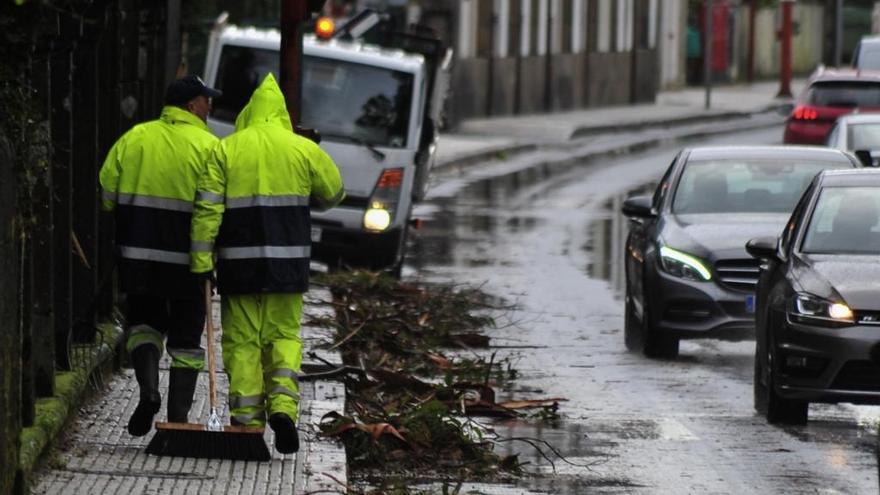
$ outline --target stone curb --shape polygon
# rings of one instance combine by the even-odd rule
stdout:
[[[122,330],[110,324],[98,325],[99,332],[104,336],[105,342],[95,345],[93,349],[88,349],[88,365],[66,372],[56,372],[55,377],[55,396],[37,399],[33,426],[23,428],[20,436],[19,467],[27,480],[41,457],[48,448],[67,422],[76,412],[76,408],[83,400],[89,380],[93,373],[112,361],[115,355],[114,350],[122,338]]]
[[[708,115],[690,115],[658,120],[599,126],[582,126],[575,128],[568,140],[569,142],[581,138],[603,134],[652,129],[672,128],[713,122],[734,120],[743,121],[759,115],[774,111],[785,103],[773,103],[752,112],[725,112]],[[492,146],[475,152],[465,152],[436,163],[433,169],[440,170],[455,168],[464,168],[482,162],[497,158],[508,159],[512,157],[537,150],[539,146],[535,143],[512,143]],[[636,151],[659,144],[665,140],[657,139],[649,139],[646,145],[630,149],[621,149],[620,153]],[[706,131],[684,134],[674,139],[680,139],[718,134],[718,132]],[[753,126],[744,126],[737,131],[779,124],[775,122],[771,124],[760,123]]]
[[[752,116],[752,112],[729,111],[704,115],[687,115],[662,119],[628,123],[593,126],[579,126],[570,135],[569,140],[602,134],[660,128],[666,128],[697,124],[748,118]],[[761,110],[753,114],[762,113],[767,110]]]

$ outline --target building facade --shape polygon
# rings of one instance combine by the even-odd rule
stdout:
[[[434,28],[455,50],[455,60],[449,114],[452,121],[477,117],[571,110],[588,107],[653,101],[659,84],[658,33],[662,0],[463,0],[455,1],[423,0],[407,3],[408,20],[417,20]],[[669,69],[671,79],[677,78],[678,68]]]

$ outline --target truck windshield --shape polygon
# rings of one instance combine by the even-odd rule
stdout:
[[[413,86],[413,74],[322,57],[304,56],[303,91],[301,125],[317,129],[330,141],[345,136],[371,145],[401,148],[407,145]],[[228,45],[222,50],[215,87],[223,91],[223,95],[213,101],[212,118],[233,122],[265,75],[271,71],[278,79],[278,51]]]

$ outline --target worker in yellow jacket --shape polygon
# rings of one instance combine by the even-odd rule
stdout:
[[[100,172],[103,209],[114,214],[120,290],[126,294],[126,344],[140,389],[139,402],[128,424],[128,432],[136,437],[146,435],[151,429],[154,416],[161,407],[158,366],[166,336],[168,351],[172,359],[169,384],[168,419],[173,422],[186,422],[199,373],[205,363],[201,339],[206,311],[198,279],[189,270],[190,225],[197,181],[210,152],[219,140],[209,130],[206,121],[213,97],[219,96],[220,92],[208,87],[196,76],[188,76],[171,83],[166,91],[165,104],[159,119],[135,126],[121,137],[111,148]]]
[[[344,191],[340,174],[332,159],[315,143],[294,133],[283,95],[273,76],[268,74],[236,120],[236,132],[222,140],[215,148],[199,181],[192,223],[191,270],[210,280],[216,251],[218,291],[221,295],[222,345],[224,365],[229,378],[229,406],[233,425],[263,426],[267,419],[275,434],[275,445],[278,452],[289,453],[299,450],[299,442],[295,427],[300,398],[297,380],[302,358],[300,327],[304,292],[308,289],[310,249],[310,198],[317,207],[325,209],[336,205],[344,198]]]

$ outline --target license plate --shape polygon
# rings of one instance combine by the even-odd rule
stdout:
[[[745,306],[746,312],[751,314],[755,313],[755,296],[753,295],[748,295],[750,296],[746,296],[745,302]]]
[[[311,234],[310,232],[311,242],[315,243],[320,242],[321,238],[322,232],[321,228],[317,227],[311,227]]]

